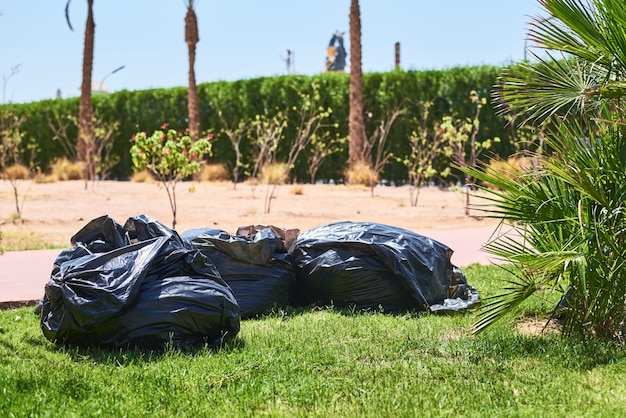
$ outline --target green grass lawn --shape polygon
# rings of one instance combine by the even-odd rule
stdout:
[[[152,417],[209,416],[370,416],[375,417],[470,416],[626,417],[626,352],[616,344],[594,341],[586,343],[552,334],[529,336],[516,331],[515,323],[544,319],[552,305],[538,297],[511,318],[474,337],[469,330],[476,317],[471,313],[437,316],[414,312],[393,315],[374,312],[363,313],[330,309],[287,309],[259,319],[242,321],[240,335],[220,349],[200,349],[188,352],[168,349],[160,353],[144,354],[134,350],[106,351],[58,347],[44,338],[32,308],[0,311],[0,416],[148,416]],[[500,268],[474,265],[463,268],[469,282],[486,295],[493,294],[504,274]]]

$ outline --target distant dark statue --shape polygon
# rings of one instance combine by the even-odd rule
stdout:
[[[344,46],[343,39],[343,32],[336,31],[333,35],[331,39],[327,50],[326,67],[327,71],[344,71],[346,63],[346,58],[347,54]]]
[[[286,64],[287,74],[294,74],[295,72],[295,58],[294,60],[295,55],[294,51],[290,49],[286,49],[287,54],[286,57],[281,56],[281,58]]]

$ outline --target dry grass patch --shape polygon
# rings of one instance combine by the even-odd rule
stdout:
[[[55,178],[60,181],[82,180],[83,176],[83,169],[81,165],[77,163],[71,161],[66,158],[60,158],[62,159],[57,159],[50,165],[50,169],[51,175]]]
[[[299,185],[295,185],[290,189],[289,193],[293,195],[303,195],[304,193],[304,188],[303,186],[298,184]]]
[[[286,163],[274,163],[265,165],[261,169],[260,178],[261,176],[261,182],[265,184],[283,184],[286,180],[285,172],[287,172],[287,168]]]
[[[534,159],[526,156],[511,156],[506,161],[499,159],[494,159],[490,160],[487,171],[501,173],[510,178],[515,178],[522,174],[533,170],[535,163]],[[494,186],[490,184],[487,186],[494,188]]]
[[[199,172],[194,176],[194,180],[202,182],[224,182],[229,181],[229,172],[224,164],[205,164]]]
[[[138,171],[134,172],[131,178],[131,181],[139,183],[155,183],[155,179],[153,175],[149,171],[145,170],[141,170],[143,171]]]
[[[368,187],[373,187],[377,184],[379,180],[379,176],[377,172],[373,170],[371,166],[365,163],[356,163],[355,166],[345,171],[345,176],[346,182],[350,185],[360,185]]]
[[[517,331],[523,335],[528,336],[553,335],[558,335],[561,331],[559,324],[553,320],[549,322],[546,318],[528,318],[521,322],[517,323],[515,327]]]
[[[58,181],[57,177],[51,174],[37,173],[34,178],[34,182],[40,184],[46,184],[53,183],[57,181]]]
[[[49,238],[29,228],[15,226],[13,224],[5,224],[2,228],[2,239],[0,242],[0,248],[4,251],[21,251],[45,249],[56,248],[63,248],[62,244],[51,244]]]
[[[31,178],[31,172],[28,167],[21,164],[14,164],[6,168],[3,174],[3,178],[9,180],[25,180]]]

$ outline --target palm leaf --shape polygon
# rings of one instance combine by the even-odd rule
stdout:
[[[500,80],[500,98],[504,102],[497,106],[501,112],[512,111],[520,111],[526,115],[526,121],[533,119],[544,121],[555,115],[565,118],[572,114],[577,115],[587,110],[593,110],[597,105],[597,99],[601,94],[601,77],[605,73],[598,67],[577,59],[556,59],[549,55],[550,60],[537,57],[537,63],[523,63],[518,67],[506,70]]]
[[[542,286],[541,279],[534,276],[529,275],[522,271],[514,275],[513,279],[506,280],[507,285],[504,288],[504,293],[485,299],[484,303],[479,310],[477,316],[477,321],[473,326],[472,332],[476,334],[481,332],[496,321],[505,316],[531,296]]]
[[[66,4],[65,11],[65,13],[66,21],[71,31],[72,30],[73,32],[73,28],[70,21],[69,13],[69,9],[71,0],[68,0]]]
[[[626,67],[626,33],[624,29],[626,22],[626,8],[622,0],[597,0],[589,2],[584,2],[580,0],[543,0],[542,4],[550,16],[534,18],[530,26],[529,39],[540,48],[564,53],[604,67],[612,72],[623,75]]]
[[[487,204],[476,207],[501,220],[500,231],[509,226],[512,231],[496,234],[485,247],[486,251],[510,263],[516,269],[510,272],[513,278],[505,282],[501,293],[483,301],[473,332],[479,332],[514,309],[542,287],[550,286],[565,293],[567,305],[559,309],[565,314],[564,332],[626,340],[626,180],[626,126],[622,98],[626,93],[626,3],[622,0],[540,0],[550,17],[534,19],[529,38],[549,53],[546,58],[512,67],[500,78],[498,95],[500,112],[513,110],[524,114],[527,122],[534,119],[556,123],[547,133],[545,144],[550,153],[536,156],[537,171],[503,173],[485,168],[458,168],[483,183]],[[563,53],[563,59],[556,59],[549,51]]]
[[[502,111],[514,110],[527,112],[528,118],[542,121],[553,115],[567,116],[573,113],[594,110],[600,102],[613,101],[626,95],[626,40],[626,6],[622,0],[598,0],[586,2],[579,0],[542,0],[541,4],[548,13],[548,17],[537,16],[530,22],[529,39],[536,48],[547,51],[547,55],[543,59],[535,54],[536,63],[527,62],[509,70],[499,82],[501,90],[498,94],[498,99],[505,100],[498,105]],[[563,59],[555,59],[558,53]]]
[[[602,31],[601,18],[598,14],[596,8],[589,7],[589,3],[586,4],[579,0],[542,0],[542,5],[550,14],[548,18],[540,17],[533,19],[529,33],[529,39],[541,48],[554,51],[559,51],[579,57],[588,62],[610,65],[610,58],[606,53],[606,40]]]

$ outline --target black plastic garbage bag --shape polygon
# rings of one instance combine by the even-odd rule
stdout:
[[[209,258],[215,265],[220,275],[232,290],[239,304],[242,318],[246,318],[265,313],[276,307],[284,307],[292,303],[295,292],[295,274],[292,263],[292,257],[287,251],[283,237],[278,236],[276,232],[270,228],[261,229],[248,238],[241,236],[233,236],[222,230],[206,228],[199,228],[181,233],[182,240],[193,248],[199,250]]]
[[[94,219],[89,222],[74,235],[70,240],[73,247],[82,246],[93,252],[106,252],[123,246],[161,236],[171,237],[183,247],[183,242],[177,232],[164,225],[158,221],[144,214],[133,217],[130,217],[123,226],[108,215],[104,215]]]
[[[453,251],[447,246],[429,238],[401,228],[375,223],[340,222],[317,227],[305,232],[298,237],[293,252],[296,271],[296,302],[305,305],[316,303],[338,306],[354,306],[359,309],[380,309],[387,311],[410,308],[434,311],[454,311],[467,308],[478,302],[478,292],[468,284],[462,272],[449,261]]]
[[[77,247],[61,252],[57,258],[39,309],[42,330],[46,338],[59,344],[87,346],[122,347],[131,346],[143,349],[158,349],[169,343],[177,347],[215,345],[225,338],[233,337],[238,333],[240,325],[239,307],[230,289],[209,259],[200,252],[185,247],[177,234],[147,217],[130,218],[125,226],[133,226],[128,230],[106,216],[92,221],[71,239]],[[135,230],[153,232],[139,234],[143,240],[130,244],[123,242],[135,235]],[[109,251],[90,251],[90,249],[104,250],[121,245]]]
[[[116,221],[107,215],[103,215],[90,221],[73,236],[70,241],[73,247],[79,246],[84,247],[91,252],[98,253],[107,252],[131,244],[130,240],[126,230]]]
[[[170,237],[183,247],[184,245],[183,241],[175,230],[171,229],[158,221],[144,214],[129,218],[124,225],[124,228],[131,242],[143,241],[151,238],[163,236]]]

